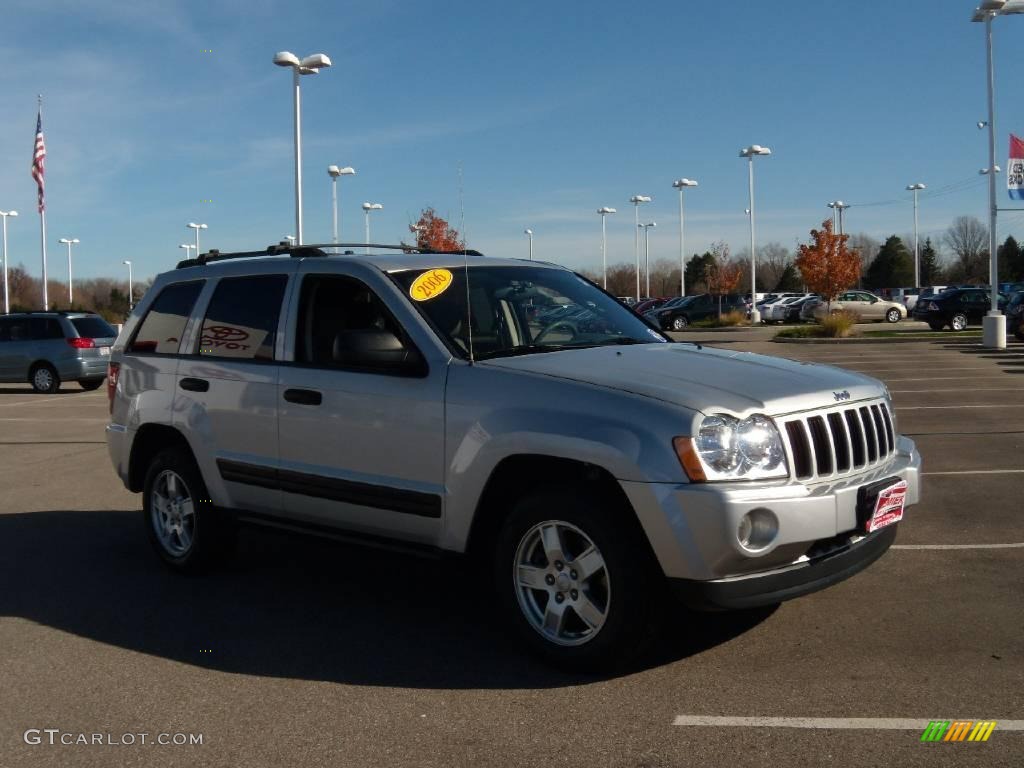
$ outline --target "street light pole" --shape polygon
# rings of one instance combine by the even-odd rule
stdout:
[[[6,212],[0,211],[0,216],[3,220],[3,234],[2,241],[3,249],[2,253],[3,257],[3,280],[4,310],[5,314],[10,314],[8,279],[7,237],[7,221],[8,217],[18,217],[18,212],[14,210]]]
[[[196,247],[191,244],[180,244],[178,249],[184,249],[186,252],[186,260],[191,257],[190,251]]]
[[[67,245],[68,279],[68,298],[69,310],[73,305],[72,274],[72,245],[80,243],[80,240],[76,238],[71,239],[67,238],[60,238],[59,243]]]
[[[293,73],[295,185],[295,218],[297,242],[301,245],[303,241],[302,216],[302,186],[301,165],[302,161],[301,144],[301,99],[300,76],[318,73],[320,69],[331,67],[331,60],[324,54],[314,54],[301,59],[291,52],[284,51],[276,54],[273,61],[276,65],[291,68]]]
[[[603,283],[602,287],[607,291],[607,248],[606,225],[606,216],[617,212],[615,208],[605,206],[597,209],[597,213],[602,217],[602,265]]]
[[[680,264],[681,273],[680,276],[680,296],[685,296],[685,241],[684,218],[684,189],[688,187],[698,187],[698,182],[686,178],[682,178],[673,182],[673,187],[678,189],[679,193],[679,242]]]
[[[376,210],[381,210],[384,205],[377,203],[364,202],[362,206],[365,217],[365,240],[366,246],[364,250],[365,254],[369,255],[370,231],[370,212]],[[299,244],[301,244],[301,240],[300,238]]]
[[[754,144],[747,148],[740,150],[739,155],[748,159],[749,214],[750,245],[751,255],[751,323],[756,324],[760,322],[760,314],[757,309],[756,288],[756,264],[754,186],[754,156],[771,156],[771,149]]]
[[[651,298],[650,289],[650,275],[649,252],[649,229],[657,226],[655,221],[639,225],[643,229],[644,235],[645,267],[645,291],[647,298]]]
[[[201,253],[200,246],[200,230],[208,229],[208,225],[204,223],[199,223],[189,222],[187,228],[195,229],[195,248],[197,257]]]
[[[639,229],[640,225],[638,212],[640,204],[651,202],[652,197],[643,195],[635,195],[630,198],[630,202],[634,204],[635,212],[635,221],[634,238],[635,244],[634,248],[636,273],[636,285],[637,301],[639,302],[641,297],[640,292],[640,271],[639,248]]]
[[[346,175],[355,175],[356,171],[351,167],[346,167],[340,168],[336,165],[329,165],[327,171],[332,180],[332,210],[333,214],[332,221],[332,242],[338,243],[340,226],[339,221],[339,214],[337,188],[338,177]]]
[[[133,284],[132,261],[128,260],[124,260],[123,263],[128,266],[129,275],[128,284],[128,289],[129,311],[133,309],[134,304],[133,297]]]
[[[927,188],[925,184],[921,183],[916,183],[907,185],[906,190],[913,192],[914,220],[914,286],[920,289],[920,267],[918,221],[918,195],[919,191]]]
[[[528,236],[529,244],[529,260],[532,261],[533,259],[533,230],[528,228],[523,231]]]

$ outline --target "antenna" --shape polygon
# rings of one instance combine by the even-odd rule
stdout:
[[[472,334],[472,319],[468,261],[468,252],[466,248],[465,212],[464,207],[464,190],[462,161],[458,162],[459,197],[460,205],[460,223],[461,235],[463,240],[464,272],[466,287],[466,311],[469,363],[474,365],[474,352]]]

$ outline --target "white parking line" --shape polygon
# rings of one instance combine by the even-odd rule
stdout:
[[[14,402],[0,402],[0,407],[11,407],[21,405],[39,405],[56,402],[65,403],[85,397],[98,397],[106,393],[86,392],[59,396],[42,397]]]
[[[939,471],[927,472],[921,473],[925,476],[950,475],[974,475],[979,474],[983,475],[994,474],[1024,474],[1024,469],[992,469],[988,470],[968,470],[946,471]]]
[[[917,550],[974,550],[997,549],[1019,549],[1024,548],[1024,543],[1008,543],[1006,544],[932,544],[910,545],[892,545],[890,549]]]
[[[943,389],[930,389],[900,390],[890,389],[891,394],[922,393],[955,393],[976,392],[984,392],[1007,391],[1022,392],[1022,388],[1019,386],[1015,387],[1003,387],[987,388],[967,387]]]
[[[900,406],[899,411],[930,409],[970,409],[993,408],[1015,408],[1024,407],[1024,403],[1012,403],[1014,404],[973,405],[925,406]]]
[[[960,376],[950,377],[932,377],[910,378],[898,378],[888,379],[888,383],[920,381],[938,381],[953,380],[960,381],[964,378]],[[993,375],[972,377],[971,381],[976,381],[982,379],[996,379],[1005,380],[1006,373],[998,373]]]
[[[681,715],[676,717],[673,724],[677,726],[746,727],[762,727],[808,729],[904,730],[923,732],[933,718],[823,718],[694,716]],[[1006,720],[985,717],[986,720],[993,720],[997,723],[995,731],[1024,731],[1024,720]]]

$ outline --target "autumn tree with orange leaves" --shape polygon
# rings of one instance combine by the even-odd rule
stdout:
[[[409,226],[410,231],[415,235],[417,248],[434,251],[457,251],[465,248],[465,243],[457,230],[450,226],[449,222],[438,216],[433,208],[429,207],[424,209],[419,219],[416,223]]]
[[[730,261],[730,252],[728,246],[723,242],[713,243],[710,252],[712,258],[705,267],[704,278],[709,293],[718,296],[718,314],[721,318],[722,296],[735,290],[740,281],[742,270],[741,266]]]
[[[812,244],[801,244],[795,262],[808,289],[822,296],[830,304],[842,292],[857,284],[861,271],[861,259],[859,251],[847,248],[848,235],[835,235],[831,220],[824,220],[821,229],[811,229]]]

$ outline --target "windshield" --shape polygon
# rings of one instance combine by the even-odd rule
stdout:
[[[470,310],[467,314],[466,269],[410,270],[391,275],[454,352],[467,359],[470,341],[467,331],[467,315],[471,318],[473,358],[480,359],[618,344],[667,343],[667,339],[618,302],[572,272],[544,267],[477,267],[468,268]]]

